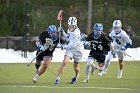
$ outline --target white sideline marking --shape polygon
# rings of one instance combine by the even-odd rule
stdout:
[[[82,88],[89,89],[102,89],[115,90],[139,90],[140,92],[140,88],[122,88],[108,87],[61,87],[47,86],[32,86],[18,85],[0,85],[0,87],[19,87],[23,88],[21,87],[26,88],[53,88],[51,89],[56,88],[60,88],[69,89],[73,88],[78,89],[84,89]]]

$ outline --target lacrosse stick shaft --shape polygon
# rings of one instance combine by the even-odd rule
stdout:
[[[37,56],[38,58],[38,56],[41,52],[41,51],[36,55],[35,59],[34,57],[33,59],[27,66],[29,67],[36,58]]]
[[[58,19],[60,23],[59,22],[60,26],[59,26],[61,29],[62,25],[61,27],[62,21],[62,15],[63,11],[61,9],[58,14]],[[60,36],[61,34],[59,32],[59,45],[60,43]]]

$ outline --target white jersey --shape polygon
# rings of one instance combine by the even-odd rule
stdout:
[[[84,49],[84,47],[82,41],[81,33],[78,27],[73,31],[69,31],[69,28],[66,35],[65,33],[65,38],[68,43],[69,44],[64,46],[64,47],[69,50],[73,49],[76,50]]]
[[[120,49],[120,48],[124,48],[127,42],[128,43],[132,44],[132,41],[125,31],[121,29],[119,33],[117,33],[113,30],[111,31],[109,35],[113,40],[114,49],[115,48]]]
[[[65,48],[66,50],[65,56],[66,55],[74,59],[75,62],[80,62],[81,59],[83,55],[84,46],[83,45],[81,37],[81,33],[78,27],[73,31],[69,31],[68,29],[67,34],[63,33],[63,37],[64,36],[68,43],[68,44],[63,46],[64,50]]]

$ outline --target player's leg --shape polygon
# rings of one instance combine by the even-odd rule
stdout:
[[[98,66],[96,66],[96,69],[100,71],[101,72],[103,70],[105,62],[105,58],[106,56],[102,54],[101,54],[97,56],[96,57],[96,61],[98,62]]]
[[[94,72],[97,68],[97,65],[93,63],[92,62],[91,69],[91,74],[92,76]]]
[[[74,51],[73,54],[74,64],[73,65],[75,73],[75,75],[70,82],[72,84],[76,83],[78,79],[80,71],[80,61],[82,57],[83,53],[83,51],[81,50],[79,51]]]
[[[35,73],[37,74],[41,65],[42,61],[43,60],[36,59],[35,68],[36,68],[36,72]]]
[[[69,61],[71,58],[69,56],[65,55],[64,58],[64,59],[58,71],[58,73],[56,79],[54,83],[57,84],[59,84],[60,77],[63,72],[66,65]]]
[[[75,75],[70,82],[72,84],[76,83],[78,79],[80,70],[79,62],[74,61],[73,68],[74,66]]]
[[[125,51],[120,51],[122,52],[118,52],[119,63],[118,61],[119,65],[118,75],[117,78],[121,78],[122,76],[123,67],[123,63],[124,55]]]
[[[38,74],[40,66],[41,66],[42,60],[36,59],[36,61],[35,65],[36,69],[35,74],[33,78],[33,81],[35,84],[39,76]]]
[[[123,61],[121,60],[119,60],[119,69],[117,78],[121,78],[122,76],[123,65]]]
[[[112,51],[108,52],[108,55],[106,57],[104,68],[101,72],[98,73],[99,76],[101,76],[107,73],[108,66],[110,65],[110,62],[113,57],[112,53],[110,52]]]
[[[43,58],[44,62],[43,65],[40,69],[38,73],[39,75],[39,76],[44,73],[50,64],[51,62],[52,57],[50,56],[46,56],[45,58],[44,56],[44,60]]]
[[[86,67],[86,71],[85,80],[82,82],[88,82],[89,80],[89,78],[90,68],[93,63],[93,61],[94,61],[92,57],[88,57]]]
[[[51,62],[51,56],[48,56],[43,58],[44,62],[43,66],[40,68],[33,78],[34,83],[36,83],[37,80],[40,75],[44,73]]]

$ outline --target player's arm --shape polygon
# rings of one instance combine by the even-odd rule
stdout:
[[[68,45],[64,45],[63,48],[67,49],[71,49],[75,48],[78,44],[80,36],[76,34],[74,34],[73,33],[72,38],[69,42]]]
[[[87,36],[86,41],[92,41],[93,37],[93,33],[91,33]]]
[[[132,41],[129,36],[125,33],[124,32],[123,36],[126,41],[126,43],[124,47],[125,49],[129,48],[132,44]]]

